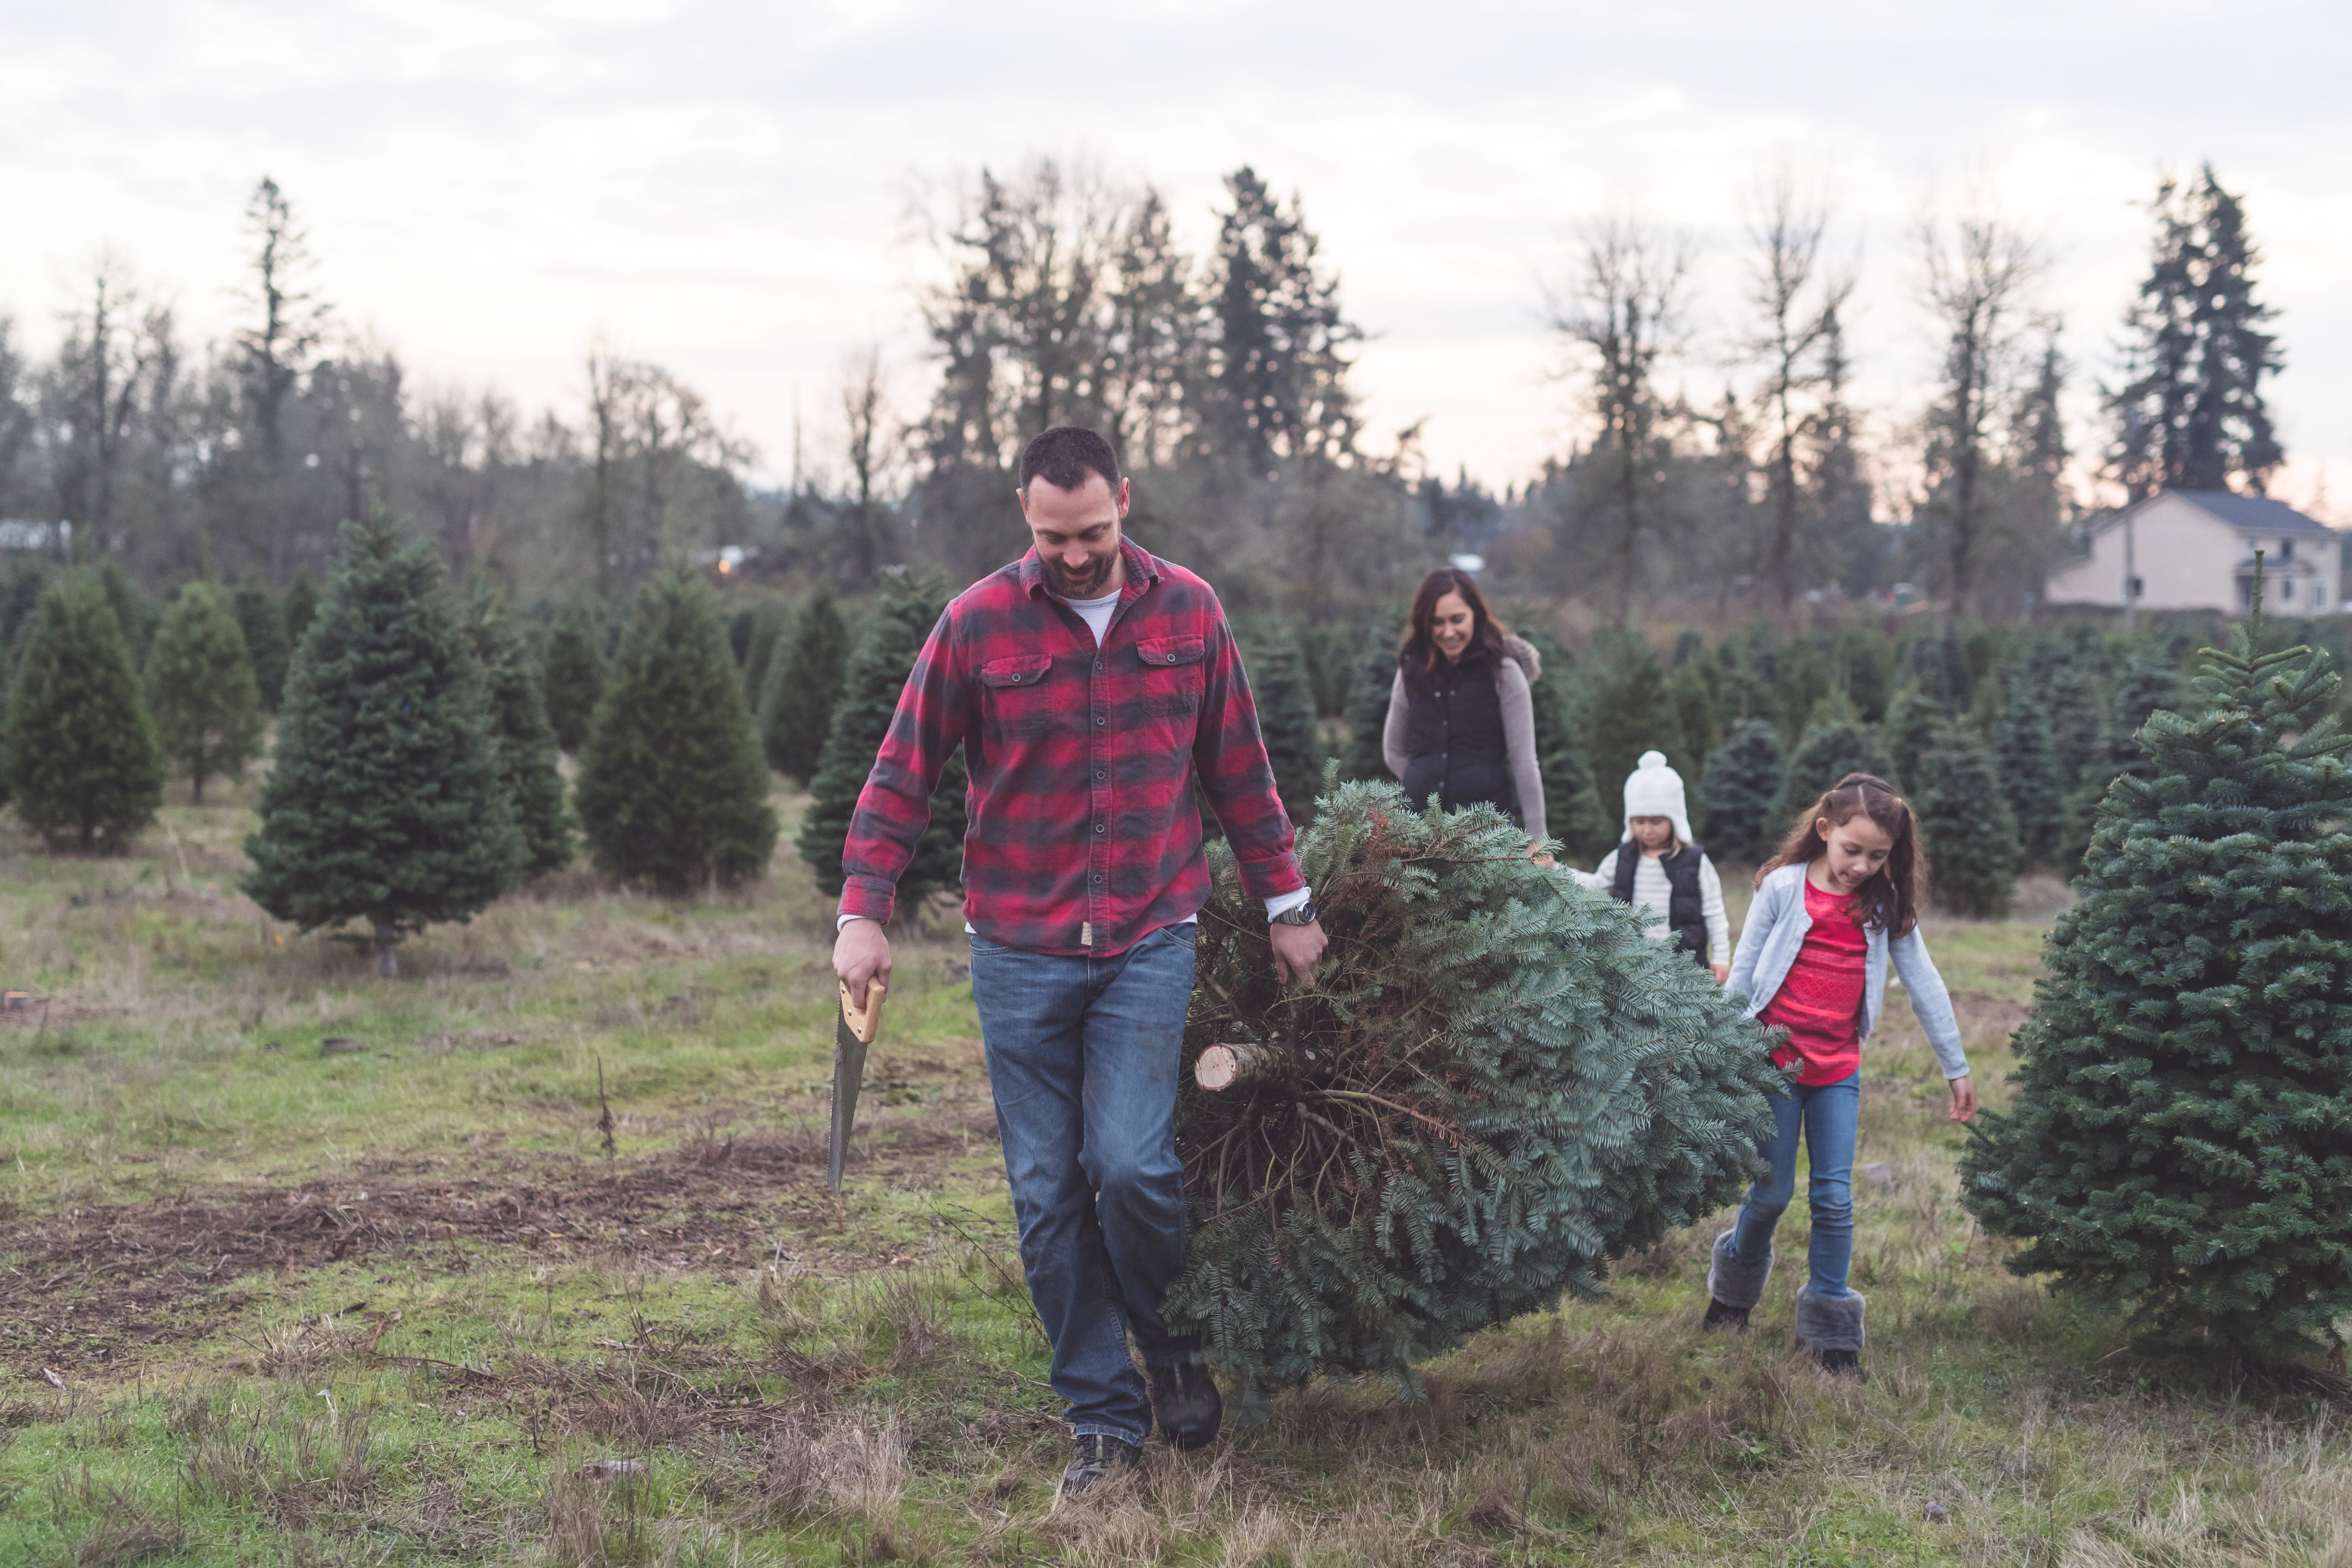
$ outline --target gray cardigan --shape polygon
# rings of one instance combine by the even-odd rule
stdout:
[[[1497,663],[1496,681],[1509,770],[1520,806],[1520,826],[1531,840],[1542,841],[1547,836],[1547,817],[1535,747],[1530,682],[1540,676],[1540,658],[1534,647],[1516,636],[1505,637],[1506,657]],[[1395,674],[1382,735],[1383,760],[1392,774],[1402,780],[1410,759],[1406,752],[1408,696],[1402,668]]]
[[[1781,866],[1765,878],[1749,908],[1726,984],[1728,991],[1747,996],[1748,1016],[1756,1016],[1771,1000],[1790,970],[1811,924],[1803,895],[1805,865]],[[1866,926],[1865,994],[1857,1036],[1866,1042],[1881,1015],[1890,958],[1948,1080],[1970,1075],[1948,994],[1917,929],[1892,942],[1885,930]]]

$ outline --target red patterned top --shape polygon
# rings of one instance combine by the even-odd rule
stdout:
[[[1860,1057],[1858,1021],[1864,998],[1867,937],[1856,916],[1855,898],[1825,893],[1807,877],[1804,887],[1805,909],[1811,923],[1796,959],[1769,1004],[1759,1016],[1760,1023],[1789,1029],[1789,1040],[1773,1053],[1774,1063],[1784,1068],[1802,1060],[1797,1081],[1810,1087],[1836,1082],[1858,1071]]]

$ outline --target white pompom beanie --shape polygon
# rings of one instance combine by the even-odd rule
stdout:
[[[1637,816],[1664,816],[1672,819],[1679,842],[1686,846],[1696,841],[1688,821],[1684,781],[1660,751],[1643,752],[1633,773],[1628,776],[1624,788],[1624,841],[1632,841],[1631,819]]]

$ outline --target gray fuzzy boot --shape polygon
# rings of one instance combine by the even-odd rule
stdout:
[[[1798,1340],[1811,1350],[1824,1369],[1834,1373],[1860,1377],[1862,1373],[1859,1358],[1864,1342],[1865,1299],[1858,1292],[1850,1291],[1841,1298],[1820,1297],[1807,1284],[1797,1295],[1795,1325]]]
[[[1735,1233],[1727,1230],[1714,1244],[1707,1283],[1711,1300],[1702,1328],[1713,1331],[1740,1332],[1747,1329],[1748,1311],[1760,1300],[1773,1268],[1775,1254],[1769,1248],[1761,1262],[1731,1259],[1726,1253]]]

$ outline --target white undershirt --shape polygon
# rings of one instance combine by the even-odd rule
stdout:
[[[1102,646],[1123,590],[1115,589],[1108,594],[1093,599],[1078,600],[1053,595],[1078,615],[1093,634],[1098,648]],[[1288,893],[1267,898],[1264,901],[1269,921],[1278,915],[1307,903],[1312,896],[1309,889],[1303,888]],[[837,929],[857,917],[843,915],[837,918]],[[1196,915],[1176,923],[1197,923]],[[973,933],[974,929],[967,922],[965,927],[967,933]]]

